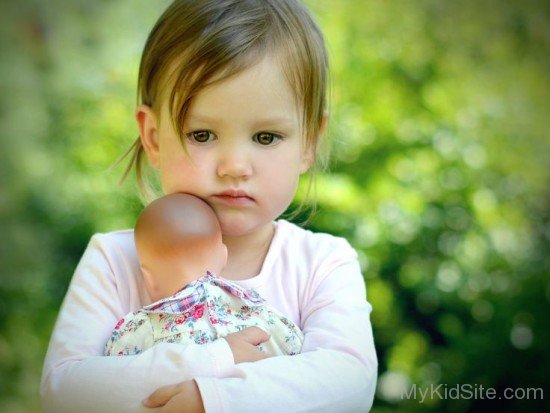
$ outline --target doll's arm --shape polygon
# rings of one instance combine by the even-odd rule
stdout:
[[[234,364],[231,351],[225,339],[204,345],[193,344],[186,346],[168,343],[159,344],[137,356],[103,356],[103,349],[117,320],[129,311],[122,304],[121,296],[125,294],[113,269],[118,266],[112,254],[120,248],[107,248],[108,241],[103,236],[94,236],[76,271],[59,314],[52,336],[42,375],[41,393],[44,412],[144,412],[148,410],[141,405],[142,400],[160,386],[171,384],[198,376],[217,376]]]

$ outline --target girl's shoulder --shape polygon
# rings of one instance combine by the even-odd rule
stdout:
[[[284,220],[278,220],[276,233],[264,264],[266,270],[261,274],[269,274],[268,279],[273,281],[276,289],[278,285],[283,285],[287,292],[295,286],[302,297],[310,297],[320,284],[326,281],[333,275],[339,278],[334,289],[343,288],[346,284],[345,278],[354,285],[361,286],[363,282],[358,255],[355,250],[345,238],[321,232],[315,232]],[[284,282],[278,282],[274,280],[284,280]]]
[[[110,232],[100,233],[95,233],[90,240],[86,250],[90,253],[98,253],[104,255],[109,261],[116,260],[128,260],[132,261],[136,259],[136,252],[134,238],[134,229],[125,229]]]
[[[123,229],[109,232],[100,232],[93,234],[91,238],[90,243],[96,243],[107,246],[111,246],[111,247],[116,245],[120,246],[135,247],[134,240],[134,229]]]
[[[299,254],[307,257],[320,259],[337,256],[341,257],[356,258],[357,254],[355,250],[345,238],[321,232],[315,232],[301,227],[295,224],[285,220],[277,220],[277,239],[280,248],[288,253],[295,254]]]

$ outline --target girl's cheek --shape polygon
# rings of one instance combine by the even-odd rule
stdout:
[[[185,159],[181,158],[174,162],[169,167],[164,168],[162,180],[165,193],[184,192],[196,193],[195,189],[201,188],[204,185],[209,172],[207,164],[196,159],[192,162],[186,156]]]

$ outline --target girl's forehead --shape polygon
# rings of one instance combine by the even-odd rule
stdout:
[[[214,97],[220,95],[226,96],[232,94],[254,96],[258,98],[268,95],[282,99],[290,97],[293,93],[292,85],[288,82],[283,69],[277,60],[273,57],[268,55],[259,61],[227,77],[221,77],[208,82],[197,95],[197,97]]]
[[[297,76],[299,72],[305,72],[307,68],[300,64],[289,64],[291,59],[287,50],[280,47],[274,47],[273,49],[260,51],[252,49],[241,55],[236,56],[223,64],[219,65],[209,60],[205,60],[190,66],[188,64],[189,56],[185,53],[175,57],[165,65],[159,76],[159,85],[160,92],[172,91],[182,85],[198,82],[201,89],[213,84],[221,82],[225,80],[236,76],[246,71],[251,72],[254,68],[267,66],[272,69],[276,69],[285,75],[289,81]]]
[[[296,91],[289,79],[278,56],[271,54],[266,54],[260,59],[233,73],[229,71],[222,71],[205,82],[195,94],[188,99],[188,105],[186,113],[186,119],[195,118],[202,120],[224,114],[233,114],[241,109],[270,118],[282,120],[293,121],[301,114],[302,110]],[[168,110],[170,92],[185,93],[185,91],[175,90],[176,84],[172,83],[170,91],[163,93],[162,106],[164,110]],[[177,112],[177,103],[173,110]]]

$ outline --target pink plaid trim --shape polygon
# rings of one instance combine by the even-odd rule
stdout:
[[[220,287],[232,295],[240,298],[252,306],[258,306],[266,301],[254,290],[247,290],[236,284],[230,281],[215,275],[209,271],[205,275],[190,283],[173,295],[143,308],[144,313],[154,313],[177,314],[185,311],[206,300],[206,294],[204,284],[208,283]]]

